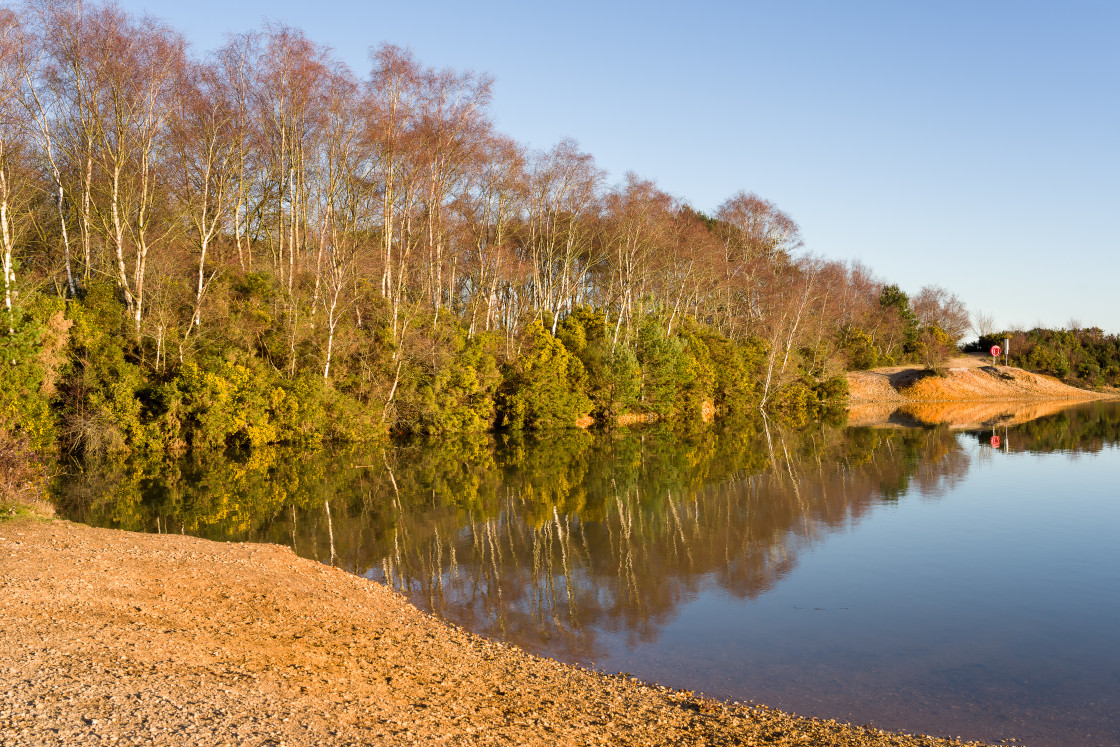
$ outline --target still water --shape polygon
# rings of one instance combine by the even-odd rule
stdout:
[[[656,428],[597,436],[575,431],[539,440],[479,437],[365,453],[258,451],[243,457],[86,464],[55,484],[55,498],[64,516],[97,525],[289,544],[298,553],[392,585],[414,602],[462,626],[554,658],[718,696],[890,729],[995,741],[1013,738],[1035,745],[1120,745],[1120,404],[1097,402],[1024,422],[1011,411],[985,417],[986,428],[899,427],[915,420],[897,413],[880,427],[819,426],[802,431],[760,421],[686,434]]]

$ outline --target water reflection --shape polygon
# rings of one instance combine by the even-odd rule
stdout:
[[[375,575],[459,624],[566,660],[590,661],[602,655],[596,644],[603,633],[623,631],[630,643],[653,641],[683,601],[694,597],[700,584],[714,584],[737,598],[754,598],[770,589],[796,565],[798,554],[822,534],[857,520],[879,501],[891,501],[911,487],[933,496],[968,470],[969,456],[948,432],[856,432],[845,438],[836,430],[795,433],[764,427],[762,433],[679,442],[668,433],[647,433],[585,443],[569,455],[563,468],[541,472],[517,458],[523,454],[542,454],[542,449],[521,450],[502,466],[505,476],[497,510],[488,516],[472,513],[465,522],[429,512],[407,517],[396,527]]]
[[[211,538],[288,544],[299,554],[386,581],[434,611],[472,629],[513,640],[534,650],[574,661],[595,658],[597,631],[625,631],[636,640],[650,640],[703,579],[739,598],[754,598],[770,589],[796,565],[799,553],[829,531],[856,523],[877,504],[895,501],[909,492],[936,498],[967,475],[972,459],[956,434],[947,428],[817,428],[797,431],[760,420],[685,435],[658,428],[594,436],[578,430],[541,440],[479,436],[368,453],[261,449],[238,458],[154,459],[79,464],[53,488],[62,515],[91,524],[154,532],[183,532]],[[980,444],[1007,452],[1097,451],[1120,440],[1120,418],[1114,405],[1096,402],[1024,423],[975,429]]]
[[[993,401],[965,401],[957,402],[917,401],[901,403],[895,402],[867,402],[854,404],[849,412],[848,425],[876,427],[944,427],[956,430],[971,430],[1018,425],[1041,420],[1047,429],[1058,430],[1055,424],[1049,421],[1050,417],[1072,411],[1109,409],[1110,401],[1077,402],[1065,399],[1061,400]]]
[[[759,421],[682,436],[666,428],[597,436],[575,431],[543,441],[477,437],[373,453],[293,453],[278,449],[257,451],[241,459],[157,460],[91,464],[55,486],[56,501],[64,515],[88,523],[149,531],[185,532],[213,538],[290,544],[299,554],[384,580],[438,613],[472,629],[510,639],[531,649],[574,661],[597,657],[596,637],[603,631],[625,631],[634,641],[649,641],[703,579],[740,598],[753,598],[770,589],[796,564],[799,552],[827,532],[857,521],[878,502],[895,500],[911,489],[934,497],[967,473],[971,459],[949,430],[884,430],[829,427],[798,431]]]
[[[880,510],[892,512],[904,497],[917,496],[935,504],[989,460],[1025,453],[1094,453],[1120,441],[1120,408],[1110,403],[1090,403],[1032,419],[1005,409],[963,434],[926,413],[925,428],[899,428],[897,416],[878,427],[820,426],[799,431],[759,419],[686,434],[661,427],[596,436],[576,430],[539,441],[516,437],[478,436],[371,452],[301,452],[262,450],[238,457],[86,464],[53,486],[61,514],[86,523],[140,530],[185,532],[212,538],[283,543],[300,554],[387,582],[423,606],[465,627],[567,661],[599,662],[621,647],[649,649],[696,598],[713,593],[752,603],[779,588],[817,546],[846,533]],[[708,690],[704,681],[675,683]]]

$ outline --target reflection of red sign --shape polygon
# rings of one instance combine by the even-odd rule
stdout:
[[[995,345],[991,347],[990,353],[993,357],[997,357],[1001,354],[1001,349],[999,345]]]
[[[997,435],[993,435],[990,440],[990,443],[993,448],[1000,448],[1001,444],[1001,438]]]

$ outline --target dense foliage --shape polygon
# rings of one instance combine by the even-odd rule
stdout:
[[[1043,372],[1084,387],[1120,386],[1120,336],[1113,334],[1106,335],[1100,328],[1078,329],[1050,329],[1037,328],[1027,331],[1008,331],[983,335],[971,349],[987,352],[994,345],[1003,346],[1005,340],[1010,340],[1010,364],[1026,369]]]
[[[845,369],[911,360],[927,363],[959,340],[960,301],[938,289],[924,289],[914,298],[873,278],[865,268],[804,256],[798,225],[775,205],[753,194],[738,193],[708,217],[631,173],[615,186],[571,140],[535,153],[496,131],[488,116],[490,81],[486,76],[427,68],[404,49],[388,45],[372,50],[368,76],[360,78],[296,29],[275,25],[230,38],[225,47],[197,60],[176,31],[108,4],[57,0],[29,0],[0,8],[0,211],[3,269],[0,394],[4,435],[43,453],[54,445],[78,453],[198,449],[377,438],[393,433],[445,434],[494,428],[540,430],[592,421],[608,427],[624,414],[685,421],[759,408],[804,421],[839,406]]]

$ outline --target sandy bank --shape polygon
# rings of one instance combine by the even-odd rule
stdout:
[[[322,745],[327,744],[693,744],[943,745],[957,742],[886,734],[827,721],[801,719],[760,707],[735,707],[623,678],[610,677],[545,660],[459,630],[422,613],[385,587],[299,557],[278,546],[215,543],[176,535],[146,535],[96,529],[60,521],[40,522],[0,522],[0,648],[0,744]]]
[[[1084,400],[1108,398],[1116,395],[1097,393],[1070,386],[1051,376],[1033,373],[1014,367],[977,364],[977,359],[964,358],[952,361],[955,365],[948,368],[943,376],[918,367],[898,367],[849,372],[849,401],[853,406],[871,402],[894,403],[921,401],[965,401]]]

